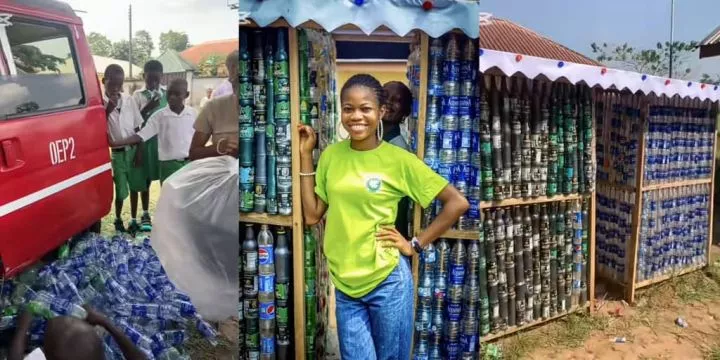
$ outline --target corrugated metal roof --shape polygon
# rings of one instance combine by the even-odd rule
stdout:
[[[713,30],[713,32],[706,36],[699,44],[699,46],[703,46],[717,44],[720,39],[720,25]]]
[[[167,50],[156,59],[161,62],[163,66],[163,73],[180,73],[190,71],[194,71],[195,67],[183,58],[180,54],[175,51],[170,49],[171,50]]]
[[[510,21],[500,18],[492,17],[489,24],[482,24],[480,27],[480,47],[482,48],[538,57],[565,61],[589,65],[602,66],[602,64],[564,46],[557,43],[550,39],[535,32]]]

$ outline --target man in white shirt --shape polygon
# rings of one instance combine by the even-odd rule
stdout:
[[[117,146],[131,145],[140,143],[157,136],[158,140],[158,153],[161,184],[171,175],[187,164],[190,146],[194,133],[194,123],[197,117],[197,113],[195,109],[184,105],[184,101],[189,95],[187,89],[188,85],[185,79],[174,79],[167,92],[168,106],[154,113],[148,120],[144,128],[135,134],[114,142],[112,145]]]
[[[124,79],[124,72],[121,66],[111,64],[106,68],[103,79],[105,90],[106,115],[108,128],[107,133],[110,144],[133,134],[141,127],[143,120],[137,106],[131,97],[121,92]],[[125,146],[112,146],[112,165],[115,190],[115,229],[119,232],[126,232],[121,216],[124,200],[129,196],[129,181],[130,171],[134,164],[139,161],[135,147]]]

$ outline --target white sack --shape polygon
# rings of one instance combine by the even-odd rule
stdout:
[[[153,222],[151,243],[169,277],[178,288],[188,294],[199,312],[206,320],[221,321],[237,315],[239,235],[238,214],[238,204],[239,164],[236,158],[224,156],[193,161],[174,174],[164,182]]]

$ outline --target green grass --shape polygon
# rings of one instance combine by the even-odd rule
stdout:
[[[114,198],[111,210],[102,220],[102,235],[109,236],[115,234],[114,224],[115,218],[115,211]],[[152,216],[154,214],[157,202],[159,198],[161,189],[159,184],[156,180],[151,186],[150,193],[150,199],[149,209]],[[129,197],[124,201],[121,215],[125,225],[127,227],[131,219],[130,210],[130,201]],[[138,200],[138,219],[142,214],[142,204],[140,200]]]

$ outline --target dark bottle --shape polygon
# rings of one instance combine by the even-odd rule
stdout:
[[[267,184],[265,198],[266,196],[266,210],[268,214],[274,215],[278,213],[277,200],[276,163],[277,150],[275,143],[276,132],[275,111],[274,66],[274,49],[271,41],[267,40],[265,46],[265,65],[266,73],[265,77],[266,81],[266,118],[265,141],[267,157]]]
[[[283,360],[290,359],[290,334],[289,301],[291,277],[290,275],[291,267],[291,252],[288,244],[287,233],[281,226],[277,231],[277,237],[274,251],[275,259],[275,273],[276,275],[275,294],[277,306],[276,312],[277,332],[276,336],[277,340],[277,347],[276,352],[278,360]]]
[[[505,182],[503,164],[503,140],[502,123],[500,113],[500,104],[499,93],[494,80],[491,83],[490,95],[491,97],[491,124],[492,148],[493,152],[492,157],[494,188],[494,200],[503,200],[506,195],[504,191]]]
[[[533,206],[531,213],[532,220],[533,248],[532,253],[533,263],[532,267],[533,271],[533,283],[535,298],[533,314],[535,319],[541,318],[542,314],[542,302],[540,258],[540,215],[537,206]]]
[[[480,131],[480,141],[481,175],[482,191],[482,199],[486,201],[490,201],[494,199],[493,159],[493,139],[491,130],[490,111],[487,100],[487,91],[482,93],[481,98]]]
[[[547,213],[547,208],[544,204],[540,206],[540,250],[541,282],[541,295],[542,315],[543,319],[548,319],[550,316],[550,244],[549,217]]]
[[[510,98],[510,111],[512,134],[511,148],[512,160],[512,197],[517,198],[522,197],[522,135],[521,112],[520,102],[517,97]]]
[[[557,313],[557,238],[556,234],[557,210],[557,202],[550,205],[549,224],[549,236],[550,258],[550,316],[555,316]]]
[[[500,314],[498,296],[498,282],[499,272],[495,248],[495,233],[494,212],[486,211],[485,216],[484,228],[485,234],[485,243],[487,265],[488,291],[489,302],[491,311],[490,316],[490,320],[492,332],[498,331],[500,327]]]
[[[564,202],[560,202],[556,213],[555,234],[556,238],[557,260],[557,298],[558,296],[557,309],[558,312],[562,312],[566,309],[565,302],[565,238],[565,206]]]
[[[534,319],[534,307],[535,299],[533,275],[533,260],[532,256],[533,252],[532,225],[532,220],[528,206],[524,206],[523,209],[522,225],[523,239],[523,264],[525,276],[526,298],[526,314],[525,318],[527,322],[532,322]]]
[[[527,198],[533,195],[532,188],[532,165],[533,161],[532,138],[531,129],[530,92],[527,81],[524,81],[520,105],[521,107],[521,126],[522,140],[521,149],[522,153],[521,170],[522,197]]]
[[[506,254],[506,244],[505,242],[506,232],[504,220],[504,209],[499,209],[495,214],[495,248],[497,260],[498,272],[498,297],[501,321],[500,326],[503,331],[506,327],[508,322],[508,308],[507,277],[505,260]]]
[[[501,113],[502,146],[502,163],[503,186],[504,198],[509,198],[513,197],[512,190],[513,183],[512,180],[512,128],[510,114],[510,99],[507,87],[507,79],[503,79],[502,81],[501,106],[502,106]]]
[[[516,326],[516,298],[515,285],[516,281],[515,277],[514,248],[514,227],[512,215],[509,208],[506,213],[504,213],[503,218],[506,230],[505,241],[506,244],[505,249],[506,254],[505,257],[506,275],[507,281],[508,303],[508,326]]]
[[[516,324],[520,326],[525,324],[526,308],[526,297],[525,278],[523,253],[523,235],[521,211],[520,207],[514,207],[513,212],[513,238],[515,277],[515,292],[516,300],[515,304],[516,310]]]

